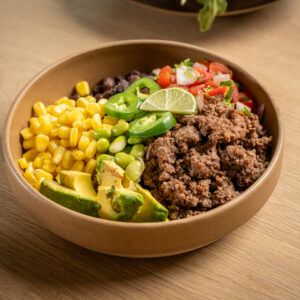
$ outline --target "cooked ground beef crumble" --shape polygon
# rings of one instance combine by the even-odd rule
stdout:
[[[268,165],[271,147],[272,137],[267,135],[259,121],[258,115],[254,114],[247,116],[223,104],[223,97],[215,96],[206,101],[200,114],[178,117],[178,124],[163,136],[149,141],[146,149],[145,168],[142,178],[143,183],[159,201],[169,209],[169,219],[178,219],[198,214],[226,203],[243,191],[259,178]]]

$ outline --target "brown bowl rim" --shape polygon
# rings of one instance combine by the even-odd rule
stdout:
[[[9,167],[20,185],[28,191],[32,197],[39,199],[40,201],[44,201],[54,209],[66,211],[65,213],[84,221],[107,226],[127,228],[143,228],[148,229],[169,226],[179,226],[182,224],[196,222],[201,219],[204,220],[226,212],[242,201],[249,201],[248,199],[255,191],[255,189],[261,186],[270,174],[272,170],[279,161],[283,147],[284,137],[284,130],[279,110],[272,98],[263,86],[251,75],[242,68],[229,59],[204,48],[184,43],[173,41],[153,39],[134,39],[132,40],[125,40],[107,43],[92,49],[78,52],[72,55],[65,57],[45,68],[31,79],[28,82],[16,97],[14,101],[11,105],[6,118],[3,139],[3,152],[7,167]],[[235,69],[242,70],[244,74],[257,84],[269,97],[275,111],[278,129],[278,139],[273,151],[273,155],[269,165],[262,175],[247,189],[238,196],[224,204],[208,211],[192,217],[175,220],[168,222],[140,222],[142,223],[121,222],[97,218],[82,214],[62,206],[49,199],[33,188],[25,179],[20,171],[16,166],[10,151],[9,142],[9,131],[13,114],[16,107],[21,100],[23,96],[27,91],[36,81],[50,70],[57,68],[63,63],[73,58],[105,48],[116,47],[130,45],[138,45],[140,44],[153,44],[165,46],[176,46],[193,50],[200,51],[205,55],[212,55],[230,65]]]

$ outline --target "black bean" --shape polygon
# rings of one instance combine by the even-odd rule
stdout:
[[[115,80],[111,77],[106,77],[101,81],[102,85],[102,88],[105,90],[111,88],[112,88],[116,85]]]
[[[132,74],[128,76],[127,79],[128,80],[130,84],[134,82],[139,79],[140,79],[140,76],[138,75]]]
[[[108,89],[107,89],[103,92],[102,97],[107,99],[116,93],[116,87]]]
[[[76,100],[80,98],[81,97],[80,94],[76,93],[73,93],[72,97],[71,95],[71,99]]]
[[[122,92],[129,86],[129,82],[127,80],[123,79],[122,79],[117,83],[116,87],[116,91],[120,93],[121,92]]]
[[[101,93],[97,93],[96,95],[95,93],[95,97],[97,101],[103,98],[103,95]]]

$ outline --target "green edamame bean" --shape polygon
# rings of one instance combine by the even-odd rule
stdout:
[[[120,122],[112,127],[112,135],[115,136],[119,136],[123,134],[128,130],[129,126],[130,125],[126,122],[122,121],[123,122]]]
[[[97,142],[96,146],[98,154],[99,153],[106,153],[108,151],[110,144],[108,139],[106,138],[100,138]]]
[[[125,170],[126,168],[129,164],[130,163],[136,159],[132,156],[132,155],[124,153],[125,152],[120,152],[116,154],[114,159],[117,164],[122,168]]]
[[[99,140],[101,138],[105,138],[109,140],[111,136],[111,130],[109,129],[103,128],[101,128],[94,131],[94,138],[95,140]]]
[[[127,154],[129,154],[132,148],[132,146],[128,145],[127,145],[123,151],[124,152]]]
[[[129,137],[128,142],[128,144],[137,144],[142,142],[143,140],[143,138],[139,137]]]
[[[129,154],[135,157],[136,158],[143,158],[145,154],[145,148],[143,144],[134,144]]]
[[[114,161],[114,157],[110,155],[106,154],[104,154],[100,155],[97,159],[97,164],[96,171],[98,172],[101,165],[102,161],[107,160]]]
[[[118,137],[110,144],[109,149],[110,152],[115,154],[124,150],[127,144],[126,137],[123,135],[122,135]]]
[[[144,170],[144,163],[140,160],[135,160],[128,164],[128,165],[126,168],[126,176],[130,179],[134,181],[135,181],[139,180]]]

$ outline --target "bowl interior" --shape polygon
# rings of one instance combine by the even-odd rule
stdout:
[[[256,98],[258,102],[266,104],[266,111],[264,121],[264,126],[274,138],[273,143],[273,154],[278,145],[280,130],[280,122],[278,114],[269,96],[257,81],[240,67],[229,61],[209,51],[196,47],[174,42],[152,41],[142,41],[119,42],[66,59],[52,66],[41,73],[21,92],[11,109],[7,120],[6,129],[6,140],[7,144],[6,148],[8,159],[14,169],[17,176],[28,186],[22,175],[21,170],[18,165],[17,160],[21,157],[22,151],[19,132],[28,125],[28,120],[32,114],[32,106],[35,101],[42,101],[48,105],[53,103],[62,96],[70,96],[73,91],[75,85],[78,81],[87,80],[92,86],[98,82],[103,76],[110,76],[123,75],[129,71],[135,69],[149,73],[153,69],[168,64],[172,65],[185,59],[189,58],[196,60],[201,57],[205,57],[211,60],[221,62],[227,65],[233,70],[235,78],[243,83]]]

